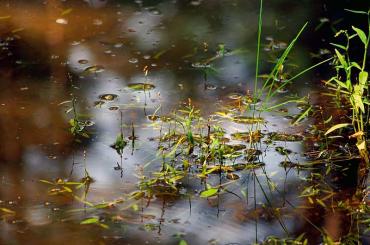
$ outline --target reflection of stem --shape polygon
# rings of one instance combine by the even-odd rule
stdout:
[[[132,136],[131,134],[132,140],[131,138],[132,144],[132,149],[131,154],[132,156],[135,148],[135,136],[136,138],[135,134],[135,130],[133,122],[131,123],[132,127]]]
[[[165,209],[166,199],[164,198],[162,203],[161,214],[159,221],[158,234],[159,236],[161,233],[162,223],[164,222],[164,218],[163,218],[165,213]]]
[[[257,210],[256,189],[256,175],[254,169],[253,171],[253,176],[254,176],[253,180],[253,184],[254,190],[253,188],[254,196],[254,204],[255,220],[255,242],[257,245],[258,241],[258,227],[257,214],[256,210]]]

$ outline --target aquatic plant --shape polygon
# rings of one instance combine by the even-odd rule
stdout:
[[[369,158],[366,140],[366,136],[369,123],[369,118],[370,112],[368,72],[366,68],[367,59],[370,37],[370,9],[368,12],[356,11],[350,11],[357,14],[366,15],[368,22],[368,29],[367,33],[359,28],[352,26],[352,30],[341,30],[335,34],[336,37],[340,36],[344,36],[345,40],[345,44],[339,44],[335,43],[331,44],[335,47],[335,64],[336,75],[332,77],[325,83],[333,92],[333,93],[337,99],[337,106],[350,106],[352,113],[351,122],[342,122],[333,126],[326,131],[325,136],[340,128],[351,126],[355,132],[347,137],[351,138],[355,138],[357,141],[356,145],[360,155],[364,160],[368,169],[369,165]],[[354,44],[352,43],[360,41],[362,48],[363,57],[361,62],[354,61],[350,51],[350,46]]]

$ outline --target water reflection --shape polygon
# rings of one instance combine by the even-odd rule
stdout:
[[[269,235],[286,235],[285,229],[297,234],[306,227],[298,214],[294,213],[292,206],[300,205],[298,185],[308,172],[281,167],[279,163],[285,160],[303,163],[303,146],[296,142],[275,142],[271,145],[262,143],[258,146],[263,153],[258,160],[266,164],[263,168],[237,173],[240,179],[231,185],[227,192],[208,199],[198,198],[205,185],[198,179],[187,178],[182,182],[181,198],[159,198],[131,200],[128,204],[116,202],[107,209],[89,210],[89,203],[103,203],[124,198],[137,189],[143,175],[151,176],[163,162],[157,152],[158,144],[156,140],[167,128],[159,121],[149,120],[148,115],[168,115],[175,111],[180,103],[190,98],[202,111],[204,118],[232,104],[242,103],[238,95],[252,89],[253,68],[257,5],[249,1],[152,1],[150,6],[144,1],[115,1],[89,0],[82,2],[48,1],[46,5],[40,2],[18,1],[0,4],[1,15],[8,16],[0,19],[1,48],[0,121],[0,169],[1,175],[0,206],[14,210],[16,214],[8,214],[1,223],[1,243],[21,244],[30,240],[42,243],[65,243],[72,240],[78,243],[137,244],[150,243],[177,244],[182,236],[191,244],[203,244],[250,243],[260,241]],[[266,8],[267,24],[278,18],[275,26],[266,25],[266,32],[285,41],[293,35],[313,8],[309,3],[292,4],[291,16],[280,16],[275,3],[270,3]],[[70,134],[68,120],[73,116],[65,113],[68,104],[59,104],[77,97],[77,110],[81,117],[95,122],[89,129],[91,136],[80,144],[76,144]],[[94,181],[75,190],[78,198],[85,198],[83,203],[71,195],[48,196],[52,187],[38,180],[81,181],[85,171],[84,162]],[[267,123],[266,131],[292,132],[291,127],[279,112],[261,114]],[[228,138],[232,133],[248,131],[249,126],[223,119],[217,122],[226,129]],[[128,143],[121,156],[111,147],[121,129]],[[109,223],[109,230],[96,226],[85,226],[78,223],[90,217],[99,217],[99,221]],[[215,175],[209,178],[208,184],[215,185],[226,182],[225,176]],[[221,43],[231,52],[241,50],[225,57],[217,58]],[[304,47],[297,46],[298,61],[305,68]],[[275,147],[283,147],[293,151],[289,159],[276,151]],[[137,84],[152,84],[151,88],[137,89]],[[303,87],[296,87],[292,91],[305,95]],[[135,129],[135,143],[131,145],[132,124]],[[298,110],[287,106],[287,111],[293,114]],[[231,144],[245,143],[232,139]],[[331,226],[334,215],[326,226]],[[276,207],[282,216],[276,215]]]

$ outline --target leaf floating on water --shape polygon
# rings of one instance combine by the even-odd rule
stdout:
[[[296,134],[281,133],[277,132],[272,132],[274,133],[270,133],[269,138],[273,141],[285,141],[289,142],[302,141],[304,137],[300,135]]]
[[[240,178],[237,174],[232,173],[228,173],[226,177],[228,178],[226,179],[232,180],[236,180]]]
[[[283,155],[288,155],[292,153],[292,151],[283,147],[279,146],[274,149],[280,154]]]
[[[231,134],[232,139],[235,140],[251,142],[259,142],[261,139],[263,135],[258,129],[257,131],[247,132],[239,132]]]
[[[251,124],[264,123],[264,119],[260,117],[256,117],[240,116],[236,116],[232,118],[233,121],[237,123],[246,124]]]
[[[146,83],[132,83],[128,85],[128,89],[129,88],[136,91],[142,91],[151,90],[155,88],[156,87],[152,84]]]
[[[217,194],[218,193],[218,189],[216,188],[211,188],[207,190],[201,192],[200,197],[206,198],[211,197]]]
[[[118,97],[118,95],[114,94],[103,94],[99,96],[99,99],[107,101],[112,101]]]
[[[104,71],[105,70],[103,66],[99,65],[93,65],[95,66],[90,66],[84,69],[84,73],[100,73]]]

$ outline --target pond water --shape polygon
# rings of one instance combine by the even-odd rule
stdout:
[[[0,200],[1,215],[0,230],[0,244],[178,244],[182,240],[190,244],[250,244],[263,241],[269,236],[296,237],[305,232],[315,245],[319,240],[320,234],[315,225],[339,236],[344,232],[345,214],[325,211],[321,205],[312,205],[300,194],[309,184],[302,179],[309,179],[317,170],[306,167],[304,135],[312,120],[305,119],[296,126],[292,126],[293,119],[303,111],[294,104],[285,104],[284,109],[261,113],[260,130],[262,139],[256,142],[248,142],[248,135],[239,139],[235,134],[257,130],[255,124],[250,124],[247,116],[255,116],[245,110],[244,94],[253,93],[254,85],[258,2],[237,0],[219,1],[105,1],[99,0],[77,1],[1,1],[0,6],[0,80],[0,175],[1,179]],[[300,29],[322,6],[308,2],[274,1],[265,4],[261,74],[268,72],[276,58]],[[215,166],[214,173],[209,173],[207,179],[198,177],[202,163],[196,163],[199,152],[195,151],[185,156],[177,152],[164,157],[161,153],[186,144],[177,135],[163,139],[171,131],[186,133],[172,118],[187,120],[180,111],[189,104],[200,110],[201,118],[196,118],[194,136],[207,136],[207,125],[211,125],[213,135],[218,125],[226,131],[223,137],[228,146],[241,148],[231,152],[237,155],[226,160],[223,164],[234,170],[220,172],[218,161],[209,163],[208,170]],[[272,99],[272,104],[281,103],[287,96],[301,98],[311,94],[311,103],[315,103],[314,95],[319,88],[319,79],[309,72]],[[316,49],[303,40],[298,42],[281,75],[288,77],[311,65],[311,50]],[[176,191],[160,182],[155,182],[152,187],[145,186],[145,181],[154,180],[166,162],[177,170],[186,162],[194,163],[176,182]],[[74,117],[71,107],[75,98],[75,108],[90,136],[77,143],[70,131],[69,120]],[[127,143],[121,153],[112,146],[121,130]],[[297,140],[278,139],[270,136],[274,132],[296,135]],[[244,149],[252,147],[260,150],[261,154],[251,161]],[[218,187],[217,194],[207,198],[203,197],[207,187]],[[81,182],[87,174],[93,179],[80,185],[75,182]],[[249,166],[250,162],[263,163],[263,166]],[[306,32],[312,32],[315,27],[312,23]],[[331,198],[337,198],[333,190]]]

